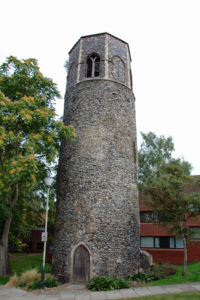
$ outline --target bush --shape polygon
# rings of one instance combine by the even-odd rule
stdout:
[[[41,288],[41,275],[36,268],[31,270],[29,270],[22,273],[20,277],[15,274],[15,275],[10,277],[10,279],[6,285],[6,286],[11,287],[16,287],[27,288],[32,290]],[[46,279],[44,283],[45,286],[49,288],[52,287],[59,286],[61,283],[57,281],[55,277],[53,275],[46,273],[48,274],[45,274]]]
[[[152,268],[152,269],[145,272],[143,272],[136,274],[131,275],[125,279],[123,278],[119,278],[108,276],[99,276],[91,280],[88,285],[88,289],[95,291],[96,290],[100,290],[104,291],[108,290],[126,288],[130,287],[132,281],[140,282],[144,282],[145,283],[161,279],[161,278],[165,278],[176,273],[177,271],[177,267],[173,265],[167,264],[155,264]]]
[[[19,282],[18,285],[18,287],[23,288],[27,285],[26,284],[25,282]]]
[[[109,290],[113,289],[112,284],[113,286],[114,278],[115,277],[103,276],[99,276],[90,281],[87,287],[89,288],[87,289],[94,290]]]
[[[129,288],[130,286],[130,281],[127,280],[123,278],[119,278],[115,280],[113,284],[114,288],[116,289]]]
[[[20,277],[15,274],[13,275],[15,276],[11,276],[10,279],[6,285],[6,286],[11,287],[23,287],[28,286],[31,282],[39,280],[37,281],[39,281],[41,277],[41,275],[38,271],[37,269],[31,269],[33,270],[28,270],[22,273]]]
[[[153,266],[153,268],[152,272],[155,274],[160,274],[161,276],[161,277],[157,279],[164,278],[165,278],[171,275],[174,275],[177,271],[178,270],[176,266],[175,265],[167,264],[158,263]]]
[[[136,274],[131,275],[127,278],[132,281],[143,282],[148,282],[154,280],[155,280],[154,277],[154,275],[150,272],[152,271],[146,271],[148,272],[143,272]]]
[[[61,285],[61,283],[55,279],[51,278],[47,278],[45,281],[45,286],[49,288]]]
[[[48,288],[56,287],[57,286],[61,285],[61,283],[55,279],[51,278],[47,278],[44,283],[44,286]],[[37,281],[32,282],[28,287],[29,290],[40,289],[41,287],[41,280],[37,280]]]
[[[41,276],[41,275],[38,271],[38,270],[34,268],[35,269],[29,270],[28,270],[22,273],[20,277],[20,282],[23,282],[27,284],[27,285],[34,281],[40,280]]]
[[[165,278],[176,273],[177,271],[177,267],[174,265],[167,264],[163,264],[159,263],[154,265],[151,270],[145,272],[137,273],[139,274],[134,274],[128,277],[128,279],[135,281],[148,282],[158,280],[164,278]]]
[[[101,290],[103,291],[115,289],[127,288],[130,287],[130,281],[122,278],[118,278],[110,276],[98,276],[90,281],[88,285],[87,284],[88,289],[93,290]]]
[[[37,281],[32,282],[28,287],[29,290],[40,289],[41,287],[41,280],[37,280]]]
[[[14,275],[10,277],[9,281],[7,282],[5,286],[8,287],[17,287],[17,286],[19,282],[19,278],[16,273],[15,275],[14,273]]]

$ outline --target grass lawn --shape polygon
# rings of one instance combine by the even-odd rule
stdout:
[[[183,266],[181,265],[178,266],[178,270],[176,274],[172,275],[167,278],[158,280],[150,283],[145,284],[142,286],[152,286],[168,284],[174,284],[191,282],[195,282],[200,281],[200,262],[195,262],[197,263],[192,263],[187,265],[186,274],[187,275],[183,277],[182,274],[182,270]],[[200,299],[199,297],[198,299]]]
[[[16,254],[18,255],[12,254],[10,254],[10,260],[11,270],[11,274],[17,273],[15,274],[19,275],[26,270],[34,269],[32,268],[37,268],[40,273],[42,269],[42,254],[31,255],[24,254],[26,255],[20,254]],[[50,264],[46,264],[45,267],[45,272],[47,272],[47,273],[51,272],[51,266]]]
[[[6,284],[9,280],[9,277],[0,277],[0,285]]]
[[[200,299],[200,292],[186,292],[184,293],[175,294],[159,295],[147,296],[143,297],[131,298],[126,299],[129,300],[153,300],[157,299],[162,300],[177,300],[175,299],[182,300],[195,300]],[[120,300],[126,300],[124,299],[117,299]]]
[[[182,265],[178,266],[178,270],[176,274],[164,279],[158,280],[147,284],[143,284],[143,286],[152,286],[168,284],[173,284],[200,281],[200,262],[188,264],[185,277],[182,277],[181,273],[182,271]],[[33,255],[21,254],[10,254],[11,273],[19,275],[23,272],[30,269],[37,268],[40,273],[42,269],[42,254]],[[177,294],[172,297],[172,295],[158,296],[148,297],[138,298],[140,299],[190,299],[200,299],[200,293],[184,293],[182,298],[179,297],[180,294]],[[5,284],[9,279],[9,277],[0,278],[0,284]],[[51,270],[51,265],[46,264],[45,272],[50,274]],[[194,298],[192,298],[193,296],[194,294]]]
[[[18,275],[27,270],[34,269],[32,268],[37,268],[40,273],[42,269],[42,254],[31,255],[23,254],[11,254],[9,255],[10,257],[11,272],[12,276],[15,272]],[[9,279],[9,277],[1,277],[0,280],[0,284],[5,284]],[[46,264],[45,267],[45,271],[46,273],[50,273],[51,271],[51,266],[50,264]]]

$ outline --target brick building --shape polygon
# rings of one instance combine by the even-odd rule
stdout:
[[[44,231],[44,227],[37,227],[39,228],[30,229],[30,236],[24,241],[26,242],[28,246],[25,250],[26,251],[34,253],[41,253],[43,250],[43,243],[41,239],[42,232]]]
[[[153,262],[159,262],[179,264],[183,264],[183,257],[184,253],[183,244],[182,238],[173,236],[168,233],[167,228],[164,228],[154,222],[154,215],[150,206],[145,205],[145,201],[144,197],[141,193],[139,197],[140,213],[140,243],[141,249],[146,251],[150,253],[153,257]],[[188,246],[188,263],[200,261],[200,217],[191,219],[187,222],[187,226],[190,228],[192,235],[191,243]],[[187,193],[196,192],[200,192],[200,187],[196,184],[186,191]],[[200,176],[196,176],[196,178],[200,178]]]

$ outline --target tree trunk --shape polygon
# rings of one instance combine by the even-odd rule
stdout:
[[[10,268],[8,252],[8,238],[11,221],[11,216],[8,216],[4,224],[4,225],[1,238],[0,241],[0,277],[6,276],[10,274]]]
[[[186,274],[187,259],[187,243],[185,237],[183,237],[184,252],[184,260],[183,267],[182,276],[185,276]]]
[[[7,218],[4,223],[2,232],[0,240],[0,277],[9,275],[10,273],[10,266],[8,252],[8,239],[12,217],[12,210],[15,204],[18,199],[19,191],[18,183],[16,183],[13,190],[14,194],[14,197],[10,207],[10,212],[7,217]],[[9,200],[10,196],[8,193],[6,196],[6,202],[8,205],[10,201]]]

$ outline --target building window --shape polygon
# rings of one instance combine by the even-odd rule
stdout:
[[[172,249],[175,248],[175,241],[174,237],[170,237],[169,242],[170,249],[171,247]]]
[[[149,248],[154,248],[154,237],[141,237],[141,247],[146,248],[146,247]]]
[[[199,241],[200,237],[200,227],[190,227],[190,229],[191,239],[196,240],[198,239]]]
[[[196,207],[193,203],[189,203],[188,206],[188,210],[191,212],[198,212],[199,210],[199,206]]]
[[[143,223],[150,223],[154,221],[165,222],[169,221],[168,220],[168,217],[164,212],[160,213],[162,212],[158,212],[155,214],[152,212],[154,211],[141,211],[140,214],[140,221]]]
[[[152,223],[153,221],[153,212],[151,211],[141,211],[140,214],[140,222],[145,223]]]
[[[173,238],[175,239],[176,249],[180,249],[184,248],[183,241],[183,239],[179,237],[180,238]]]
[[[160,222],[167,222],[168,221],[168,217],[166,213],[164,212],[162,212],[158,211],[156,215],[157,220]]]
[[[165,248],[163,249],[167,248],[170,248],[170,238],[165,236],[163,237],[159,237],[159,248]]]
[[[141,237],[140,242],[140,246],[143,248],[152,248],[169,249],[183,249],[183,239],[178,237],[170,237],[164,236],[162,237]]]
[[[100,58],[98,54],[94,53],[88,57],[87,60],[87,70],[86,75],[88,78],[93,77],[98,77],[100,72]]]

